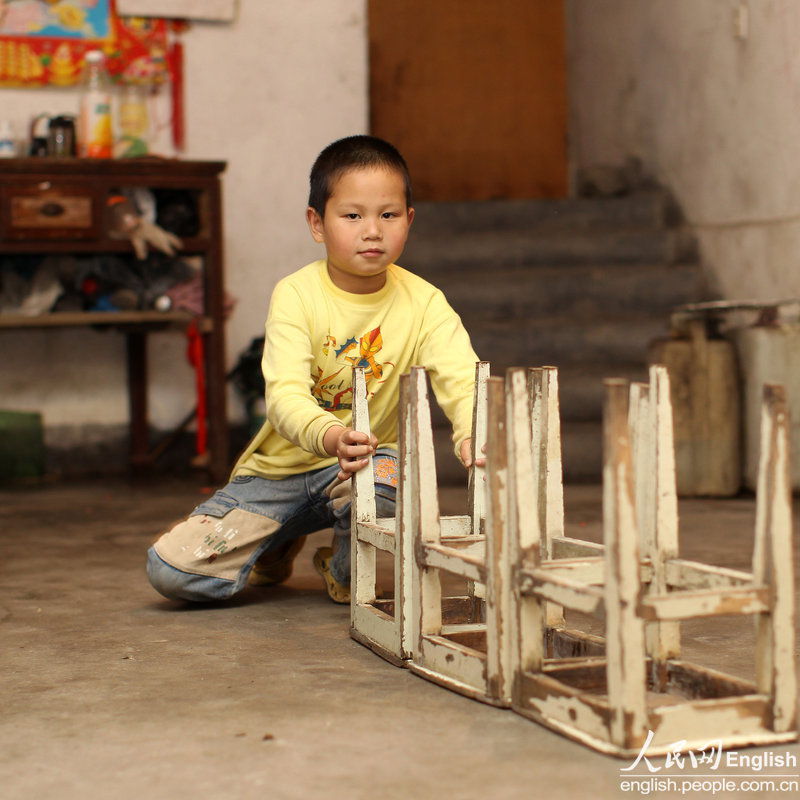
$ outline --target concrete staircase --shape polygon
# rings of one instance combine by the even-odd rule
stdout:
[[[547,201],[501,201],[416,204],[416,219],[401,263],[441,288],[464,321],[479,357],[491,362],[493,375],[502,375],[508,366],[556,365],[560,370],[565,480],[574,481],[599,480],[601,469],[602,378],[611,376],[645,379],[648,342],[668,331],[669,312],[676,305],[708,298],[692,243],[680,225],[679,215],[665,192],[650,189],[622,197]],[[463,471],[451,455],[448,423],[439,411],[436,421],[440,479],[444,483],[463,480]]]

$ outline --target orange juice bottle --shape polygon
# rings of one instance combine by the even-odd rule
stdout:
[[[79,154],[84,157],[95,158],[108,158],[112,157],[113,141],[111,105],[112,101],[111,82],[105,63],[105,57],[101,50],[89,50],[85,56],[84,91],[81,100],[79,124]]]

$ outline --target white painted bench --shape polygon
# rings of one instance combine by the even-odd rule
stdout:
[[[414,586],[418,587],[421,627],[416,634],[418,643],[410,667],[414,672],[456,691],[494,705],[505,706],[511,703],[512,673],[511,668],[512,650],[519,646],[517,621],[511,615],[512,573],[518,541],[510,534],[521,526],[527,533],[524,546],[537,548],[546,562],[582,555],[597,556],[603,546],[565,536],[557,368],[509,369],[505,382],[501,378],[490,379],[488,395],[488,460],[485,541],[445,542],[440,532],[435,481],[431,481],[425,468],[421,466],[420,493],[413,500],[420,505]],[[602,638],[567,627],[559,604],[548,602],[539,637],[548,655],[574,657],[600,653],[603,647]],[[441,582],[443,574],[482,582],[485,586],[483,619],[463,625],[445,624],[440,613]],[[516,447],[515,469],[525,463],[528,482],[512,507],[507,487],[516,479],[509,473],[509,448]],[[421,464],[432,459],[431,445],[420,441]],[[516,439],[511,439],[506,417],[517,414]],[[511,409],[512,385],[518,403]]]
[[[410,506],[415,541],[412,565],[412,584],[414,616],[410,631],[414,643],[409,668],[416,674],[459,693],[494,705],[507,706],[510,701],[510,642],[508,628],[509,569],[505,512],[500,487],[505,477],[503,448],[493,448],[492,444],[502,440],[504,396],[502,379],[489,377],[487,390],[488,410],[487,434],[489,441],[487,460],[495,463],[490,480],[484,535],[444,538],[444,520],[439,516],[438,490],[435,474],[433,440],[428,427],[422,427],[412,441],[412,496],[403,500]],[[482,618],[449,623],[443,612],[443,578],[457,579],[485,586]],[[411,403],[427,404],[427,397],[421,392]],[[493,497],[502,499],[498,504],[490,502]]]
[[[396,500],[396,517],[377,519],[371,464],[355,474],[352,509],[351,636],[392,663],[403,667],[411,656],[415,640],[411,628],[416,615],[412,590],[412,575],[414,532],[419,525],[418,510],[409,500],[417,491],[420,438],[433,441],[425,371],[418,366],[401,378],[399,405],[399,448],[400,472]],[[468,514],[442,518],[442,535],[445,540],[470,540],[481,535],[484,516],[483,468],[472,466],[469,471]],[[475,451],[480,454],[486,439],[486,384],[489,374],[489,363],[477,362],[472,432]],[[353,428],[369,433],[369,417],[364,369],[356,367],[353,371]],[[457,620],[475,617],[483,586],[473,586],[465,595],[444,598],[446,619]],[[393,591],[390,597],[376,597],[377,561],[378,550],[390,554],[394,564]],[[422,470],[424,484],[436,486],[435,467],[426,463]]]
[[[781,387],[765,386],[762,419],[762,441],[752,573],[711,566],[678,558],[674,464],[668,379],[662,367],[650,372],[650,387],[630,386],[623,380],[607,380],[604,419],[604,550],[600,559],[586,555],[567,561],[545,560],[535,542],[539,532],[513,519],[512,554],[517,558],[511,600],[517,648],[512,648],[513,710],[596,749],[620,757],[635,757],[646,744],[648,755],[665,754],[679,741],[688,750],[715,744],[724,748],[795,740],[797,691],[794,652],[791,504],[788,477],[788,424],[785,395]],[[680,659],[680,620],[731,614],[756,616],[756,684]],[[548,603],[552,603],[581,612],[605,614],[606,655],[577,658],[548,658],[544,645]],[[523,394],[517,386],[509,391],[510,465],[509,507],[523,509],[520,487],[530,482],[533,465],[525,464]],[[489,463],[490,485],[494,464]]]

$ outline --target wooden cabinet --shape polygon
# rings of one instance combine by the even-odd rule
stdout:
[[[112,254],[135,258],[129,241],[108,236],[107,215],[108,198],[124,189],[176,190],[187,193],[196,209],[197,224],[191,236],[183,236],[182,256],[199,256],[202,263],[203,308],[199,318],[183,311],[146,310],[55,312],[34,316],[0,313],[0,331],[47,327],[100,326],[116,329],[126,337],[130,418],[130,463],[135,470],[144,470],[154,461],[148,443],[147,384],[147,334],[166,327],[185,331],[193,322],[198,326],[204,346],[205,388],[204,398],[208,422],[209,471],[216,482],[226,479],[229,466],[225,394],[224,297],[221,192],[220,176],[226,166],[224,162],[188,161],[152,158],[120,160],[25,158],[0,161],[0,255],[39,254],[87,255]]]

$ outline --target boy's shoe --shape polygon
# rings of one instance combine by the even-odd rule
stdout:
[[[313,565],[325,582],[328,595],[333,602],[341,604],[350,604],[350,587],[339,582],[333,577],[330,571],[330,565],[333,554],[332,547],[322,547],[318,548],[313,558]]]
[[[289,545],[276,551],[268,551],[257,560],[250,573],[247,583],[257,586],[265,586],[283,583],[291,576],[293,568],[293,562],[303,546],[307,537],[303,536],[289,543]]]

